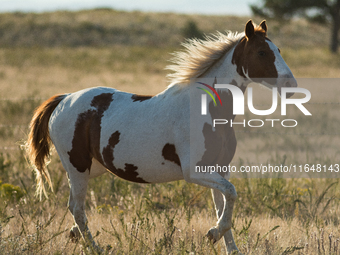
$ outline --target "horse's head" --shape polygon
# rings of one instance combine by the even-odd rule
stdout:
[[[251,19],[249,20],[245,27],[245,35],[236,46],[233,54],[232,63],[236,65],[238,74],[245,78],[255,82],[260,83],[270,88],[273,86],[278,86],[278,91],[281,96],[281,87],[297,87],[297,83],[291,71],[283,59],[277,46],[275,46],[267,36],[267,28],[266,21],[262,21],[258,27],[255,27]],[[289,94],[288,97],[293,94]]]

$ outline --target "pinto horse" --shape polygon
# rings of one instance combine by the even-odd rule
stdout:
[[[166,90],[155,96],[142,96],[119,91],[112,88],[97,87],[86,89],[73,93],[53,96],[37,108],[31,121],[27,147],[28,157],[36,172],[37,194],[47,196],[43,182],[43,175],[52,189],[50,177],[46,168],[46,162],[50,152],[50,145],[54,145],[68,176],[70,191],[68,207],[74,218],[75,223],[70,232],[71,237],[89,239],[95,247],[96,245],[87,226],[87,220],[84,208],[87,187],[89,179],[110,172],[126,180],[139,183],[158,183],[182,180],[211,188],[218,220],[216,225],[208,231],[207,236],[213,243],[224,237],[228,253],[238,250],[231,232],[233,206],[237,196],[235,188],[229,181],[229,173],[213,173],[196,175],[190,174],[192,164],[196,165],[203,161],[228,166],[234,155],[236,147],[236,138],[232,127],[212,128],[212,119],[216,111],[222,111],[233,120],[231,93],[216,89],[225,102],[221,108],[213,107],[213,98],[209,98],[207,115],[194,122],[195,130],[190,130],[190,93],[196,93],[198,97],[202,91],[191,89],[198,84],[193,85],[190,79],[201,78],[209,78],[212,82],[208,85],[213,86],[219,81],[237,86],[244,92],[248,84],[252,82],[260,83],[270,88],[276,86],[280,94],[282,87],[297,87],[296,80],[280,54],[280,50],[267,37],[267,26],[264,20],[256,27],[250,19],[246,24],[244,33],[219,33],[204,40],[191,40],[185,44],[186,50],[175,53],[174,64],[168,67],[174,72],[170,75],[172,82]],[[209,146],[208,138],[216,142]],[[215,153],[210,153],[213,146]]]

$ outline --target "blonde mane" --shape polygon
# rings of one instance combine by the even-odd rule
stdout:
[[[171,84],[186,84],[190,83],[190,79],[199,77],[202,75],[214,64],[237,44],[244,35],[244,33],[236,33],[228,32],[225,34],[219,32],[210,36],[206,36],[205,40],[191,39],[184,43],[183,44],[186,50],[173,53],[174,57],[170,60],[173,64],[166,67],[167,71],[168,69],[174,72],[166,76],[170,79]]]

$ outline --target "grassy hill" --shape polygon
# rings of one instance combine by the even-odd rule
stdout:
[[[9,66],[13,67],[35,65],[46,67],[58,67],[90,70],[94,67],[102,70],[106,69],[111,72],[130,72],[130,69],[139,70],[143,73],[148,72],[156,73],[164,77],[167,73],[163,70],[171,57],[169,53],[179,49],[181,44],[190,33],[190,24],[196,25],[197,32],[207,34],[229,30],[243,32],[245,24],[250,17],[191,15],[168,13],[151,13],[118,11],[111,9],[96,9],[74,12],[62,11],[43,13],[0,13],[0,64],[5,68]],[[268,20],[269,31],[268,36],[281,49],[282,55],[297,77],[339,77],[340,59],[337,55],[333,55],[328,51],[329,27],[310,23],[304,20],[295,20],[284,24],[274,20]],[[262,19],[258,17],[253,17],[254,22],[259,23]],[[0,70],[2,78],[6,77],[5,71]]]
[[[0,13],[0,45],[10,47],[48,46],[46,47],[67,46],[75,47],[84,46],[131,45],[161,47],[177,47],[184,38],[183,30],[189,21],[193,21],[203,33],[211,33],[228,30],[235,31],[243,31],[245,23],[250,17],[191,15],[164,13],[124,12],[110,9],[98,9],[74,12],[62,11],[50,13]],[[284,25],[274,21],[269,21],[269,36],[280,43],[279,47],[288,47],[292,48],[309,46],[313,47],[317,46],[326,47],[329,39],[329,28],[299,20]],[[255,22],[259,23],[262,18],[255,18]]]

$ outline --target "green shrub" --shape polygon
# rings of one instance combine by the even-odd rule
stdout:
[[[190,39],[196,38],[199,39],[203,39],[204,37],[204,35],[202,31],[200,30],[195,22],[191,20],[189,20],[182,29],[182,34],[185,38]]]
[[[0,196],[7,201],[13,202],[18,201],[24,196],[24,193],[19,186],[17,186],[7,183],[2,184],[1,180],[0,182]]]

